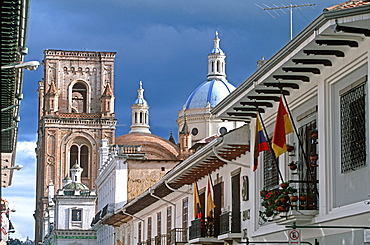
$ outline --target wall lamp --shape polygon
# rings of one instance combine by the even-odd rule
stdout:
[[[32,71],[37,69],[40,64],[38,61],[27,61],[29,62],[17,63],[12,63],[7,65],[1,66],[1,70],[15,68],[23,68]]]
[[[20,170],[24,167],[21,165],[16,165],[12,167],[10,167],[6,166],[1,169],[5,170]]]

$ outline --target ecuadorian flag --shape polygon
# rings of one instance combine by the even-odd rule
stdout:
[[[258,160],[259,154],[260,152],[268,150],[268,145],[265,137],[263,131],[259,118],[259,117],[257,114],[256,121],[255,142],[254,145],[254,164],[253,171],[255,171],[257,169],[258,165]]]

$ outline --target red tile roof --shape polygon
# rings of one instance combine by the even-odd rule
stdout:
[[[353,1],[349,1],[339,4],[335,5],[331,7],[326,8],[324,11],[328,11],[339,10],[351,8],[367,5],[370,5],[370,0],[351,0]]]

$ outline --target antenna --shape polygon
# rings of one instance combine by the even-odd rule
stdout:
[[[316,4],[309,4],[295,5],[297,4],[284,5],[280,7],[274,4],[272,4],[276,7],[271,7],[265,4],[262,5],[266,6],[265,8],[255,4],[256,6],[260,7],[263,11],[272,10],[277,16],[281,16],[276,12],[276,10],[280,10],[284,13],[285,13],[283,9],[289,9],[290,13],[290,38],[291,40],[293,36],[292,32],[293,12],[293,8],[299,8],[303,7],[316,6]],[[266,13],[270,14],[274,19],[276,17],[269,12]]]

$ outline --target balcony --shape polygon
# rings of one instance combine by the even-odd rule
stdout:
[[[160,234],[156,236],[155,236],[154,240],[154,244],[157,245],[166,245],[170,244],[168,242],[168,236],[164,234]]]
[[[217,237],[218,234],[215,234],[215,225],[219,226],[220,224],[214,219],[207,218],[207,220],[201,219],[196,219],[192,221],[191,220],[191,225],[189,231],[189,244],[204,244],[208,243],[215,244],[223,244],[223,241],[219,241]]]
[[[220,215],[220,233],[218,237],[219,240],[226,240],[241,239],[242,236],[241,231],[241,218],[240,213],[236,214],[234,214],[235,218],[231,213],[232,212],[227,212]]]
[[[188,242],[187,235],[187,228],[175,228],[171,230],[170,237],[170,245],[182,245],[187,243]]]

